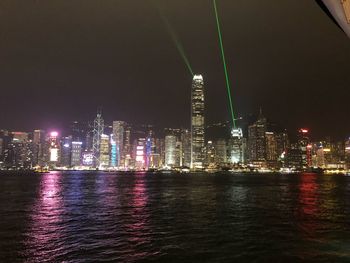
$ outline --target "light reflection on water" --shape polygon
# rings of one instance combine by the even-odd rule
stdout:
[[[338,176],[331,177],[311,174],[285,176],[267,175],[167,175],[142,173],[135,174],[87,173],[76,172],[66,173],[58,173],[41,174],[37,186],[30,190],[36,195],[27,210],[27,219],[15,223],[24,225],[23,240],[23,248],[18,252],[26,262],[80,262],[104,260],[115,262],[141,262],[148,260],[163,262],[249,262],[253,261],[264,262],[269,261],[350,262],[350,238],[350,178]],[[15,178],[3,177],[8,188]],[[13,183],[12,191],[16,191],[17,183]],[[19,195],[16,200],[27,197]]]
[[[38,197],[32,209],[32,213],[30,215],[30,219],[31,225],[29,226],[29,230],[27,234],[28,238],[26,241],[26,245],[29,249],[26,253],[30,261],[41,261],[41,259],[45,259],[51,261],[55,259],[60,253],[60,251],[65,251],[64,235],[66,231],[62,216],[64,214],[62,190],[62,178],[59,173],[50,173],[42,177],[39,188]]]

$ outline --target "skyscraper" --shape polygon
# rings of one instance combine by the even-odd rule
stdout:
[[[93,136],[93,149],[94,163],[94,167],[97,168],[100,166],[100,149],[101,137],[104,131],[104,119],[103,121],[101,110],[98,110],[97,115],[94,121]]]
[[[58,133],[54,131],[50,133],[49,142],[49,161],[50,167],[55,167],[59,161],[60,154],[59,151]]]
[[[309,130],[305,129],[300,129],[298,135],[298,144],[301,156],[302,163],[301,166],[304,170],[305,169],[310,166],[311,166],[311,149],[308,148],[308,146],[310,142],[310,140],[308,136]]]
[[[275,168],[277,167],[278,153],[276,134],[273,132],[267,132],[265,133],[266,143],[266,157],[267,163],[270,168]]]
[[[110,136],[110,167],[116,168],[117,166],[117,146],[114,133],[113,135],[112,133]]]
[[[191,165],[191,134],[189,130],[184,129],[181,133],[182,151],[182,165],[186,167],[190,167]]]
[[[167,135],[165,138],[165,165],[169,167],[172,167],[176,165],[176,152],[177,140],[176,136],[172,135]]]
[[[220,139],[216,141],[215,146],[215,163],[221,166],[225,165],[227,162],[227,145],[225,139]]]
[[[63,137],[61,140],[61,152],[60,165],[66,167],[72,166],[71,165],[72,161],[72,136],[66,136],[68,137]]]
[[[260,111],[260,114],[258,119],[254,124],[249,126],[248,131],[248,148],[249,154],[248,152],[250,162],[253,162],[262,164],[266,162],[266,142],[267,122],[266,118],[262,115],[262,111]]]
[[[131,142],[131,127],[128,125],[126,125],[125,129],[123,151],[124,160],[122,160],[121,166],[125,168],[126,168],[131,164],[132,160],[131,153],[132,149]]]
[[[146,139],[146,168],[150,168],[151,166],[151,158],[156,152],[156,147],[155,143],[154,134],[153,130],[149,130]]]
[[[207,167],[211,167],[215,166],[216,162],[215,164],[216,155],[215,151],[215,147],[213,143],[213,141],[208,141],[206,147],[206,165]]]
[[[243,132],[241,128],[235,128],[237,129],[232,129],[231,133],[231,137],[229,141],[229,146],[230,162],[233,164],[241,164],[245,162],[244,157],[245,145],[245,141],[243,137]]]
[[[142,170],[146,169],[146,139],[144,138],[137,138],[139,139],[135,140],[134,147],[135,165],[135,168],[138,170]]]
[[[125,163],[124,144],[125,139],[126,123],[127,122],[121,121],[113,121],[113,133],[116,149],[116,161],[115,159],[116,166],[120,167],[121,166]]]
[[[204,164],[205,154],[204,150],[205,148],[205,126],[204,128],[205,120],[204,116],[205,102],[204,87],[204,83],[202,75],[195,75],[193,78],[191,97],[191,141],[192,139],[191,148],[191,169],[202,169]]]
[[[110,147],[109,140],[109,136],[104,134],[101,134],[100,141],[100,145],[99,143],[100,148],[99,153],[99,168],[101,169],[105,169],[109,167],[110,161],[110,150],[109,145]]]
[[[76,166],[80,166],[81,165],[82,149],[82,142],[72,142],[71,153],[71,165],[72,167]]]

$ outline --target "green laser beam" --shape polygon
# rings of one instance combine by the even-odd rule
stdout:
[[[231,113],[233,127],[236,128],[236,122],[231,93],[230,79],[229,78],[227,66],[224,49],[222,36],[220,24],[217,7],[216,0],[213,0],[214,9],[215,13],[217,28],[221,53],[224,70],[226,80],[226,84],[229,102],[230,109]]]
[[[194,76],[194,72],[193,71],[190,63],[188,57],[187,59],[186,53],[178,37],[167,18],[166,17],[159,6],[155,5],[157,8],[159,12],[161,18],[165,25],[167,31],[175,45],[187,68],[192,76]],[[155,4],[154,1],[153,4]]]
[[[162,16],[162,20],[163,20],[166,26],[167,30],[171,37],[177,49],[185,63],[192,77],[194,74],[192,68],[182,45],[174,31],[169,22],[164,16]]]

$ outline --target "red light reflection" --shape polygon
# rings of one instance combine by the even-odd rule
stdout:
[[[301,229],[303,234],[307,235],[308,237],[312,237],[315,233],[317,226],[315,223],[317,218],[319,209],[318,204],[319,195],[318,193],[317,174],[308,174],[301,174],[301,180],[299,188],[300,192],[299,195],[299,199],[298,220],[300,221],[299,226]]]

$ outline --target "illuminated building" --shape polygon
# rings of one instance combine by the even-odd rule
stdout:
[[[99,147],[100,145],[99,154],[99,168],[101,169],[105,169],[109,167],[110,159],[110,147],[109,149],[110,143],[109,145],[110,140],[108,135],[102,134],[101,135],[100,142]]]
[[[150,157],[149,168],[157,169],[161,167],[161,159],[160,154],[156,153],[153,154],[152,153]]]
[[[145,158],[146,164],[146,168],[152,167],[151,166],[151,156],[156,153],[156,148],[155,141],[154,137],[153,132],[152,130],[149,130],[148,135],[146,139],[146,160]]]
[[[267,122],[266,118],[262,115],[262,111],[260,109],[260,114],[258,119],[254,124],[249,126],[248,131],[248,157],[250,162],[253,163],[260,163],[260,165],[264,165],[266,161],[266,137],[265,137],[267,130]]]
[[[172,135],[167,135],[165,138],[165,166],[169,167],[173,167],[176,166],[176,152],[177,140],[176,136]]]
[[[165,165],[165,141],[166,140],[157,138],[156,140],[155,138],[156,153],[160,155],[160,162],[159,166],[161,167]]]
[[[302,157],[300,149],[298,144],[291,144],[289,148],[287,150],[286,155],[285,166],[289,168],[293,168],[297,170],[301,170],[302,168]]]
[[[85,138],[85,146],[83,145],[85,147],[83,147],[85,151],[92,151],[93,149],[93,133],[92,131],[88,131]]]
[[[116,167],[124,166],[125,164],[125,152],[124,145],[125,147],[128,142],[127,141],[127,136],[125,136],[126,130],[126,126],[127,126],[126,122],[122,121],[113,121],[113,133],[115,142],[116,150],[116,158],[115,165],[112,165]],[[126,144],[123,143],[126,142]]]
[[[205,155],[205,126],[204,128],[205,121],[204,114],[205,104],[204,83],[202,75],[195,75],[193,78],[191,97],[191,141],[192,139],[191,148],[191,169],[202,169],[203,167]]]
[[[44,130],[34,130],[33,135],[33,143],[32,141],[33,147],[33,164],[34,166],[38,165],[40,166],[44,166],[45,158],[45,137],[46,135]]]
[[[316,151],[317,159],[317,167],[322,168],[326,168],[327,164],[327,160],[329,156],[330,152],[331,154],[331,149],[327,147],[327,146],[325,142],[321,142],[318,144],[317,153]]]
[[[210,167],[215,166],[216,153],[215,152],[215,147],[212,140],[207,142],[206,151],[206,166]]]
[[[348,169],[350,170],[350,137],[345,143],[345,160],[347,168]]]
[[[115,134],[111,134],[110,137],[110,167],[117,167],[118,164],[117,145],[115,138]]]
[[[15,140],[19,142],[27,142],[28,140],[28,133],[24,132],[12,132],[13,140]]]
[[[87,136],[89,133],[89,127],[88,123],[84,122],[77,121],[73,121],[70,126],[71,130],[71,131],[70,135],[72,136],[72,140],[78,142],[83,142],[82,147],[86,149],[92,146],[88,145]]]
[[[29,140],[28,133],[22,132],[12,132],[10,135],[11,139],[7,145],[7,153],[5,163],[6,166],[10,168],[19,169],[28,169],[32,167],[32,158],[31,141]]]
[[[132,148],[131,147],[131,127],[128,125],[126,125],[125,130],[124,137],[123,154],[124,160],[122,160],[121,166],[125,168],[129,167],[130,166],[132,161],[131,152]]]
[[[227,162],[227,144],[225,140],[224,139],[220,139],[215,142],[215,163],[222,166],[226,164]]]
[[[343,142],[334,142],[332,143],[331,144],[332,158],[331,162],[333,167],[337,168],[343,165],[344,167],[345,165],[345,143]]]
[[[309,132],[309,130],[307,129],[300,129],[298,135],[298,144],[301,154],[301,162],[302,160],[301,166],[304,170],[305,169],[311,166],[312,162],[311,150],[312,149],[307,146],[310,144],[310,140],[308,136]]]
[[[276,136],[274,132],[267,132],[265,133],[266,143],[266,159],[269,167],[273,168],[277,167],[278,154],[277,149],[277,141]]]
[[[50,133],[49,140],[49,165],[50,167],[54,167],[58,164],[59,160],[59,155],[60,157],[59,150],[58,133],[54,131]]]
[[[182,151],[182,165],[186,167],[190,167],[191,165],[191,134],[189,130],[184,129],[181,133]]]
[[[67,167],[71,166],[72,147],[72,138],[73,137],[70,136],[62,138],[61,147],[61,160],[60,162],[62,167]]]
[[[313,156],[313,165],[320,168],[327,169],[345,169],[346,167],[346,147],[344,143],[345,142],[330,142],[330,138],[328,140],[316,143],[315,146],[316,149],[315,156]]]
[[[2,141],[2,153],[0,162],[1,162],[3,167],[5,168],[10,166],[12,165],[11,158],[12,151],[11,153],[11,147],[12,139],[9,134],[8,131],[2,130],[0,133]]]
[[[245,141],[243,137],[243,132],[241,128],[231,129],[231,137],[229,141],[229,147],[230,163],[235,164],[240,164],[244,163],[244,155],[245,145]]]
[[[81,142],[77,142],[73,141],[71,145],[72,145],[71,150],[71,165],[72,167],[76,166],[80,166],[81,164],[82,151],[82,147],[83,143]]]
[[[94,166],[93,165],[94,160],[93,153],[92,151],[84,151],[82,154],[82,162],[83,166],[90,167]]]
[[[138,139],[137,139],[135,147],[135,168],[138,170],[145,170],[146,168],[146,139],[144,138],[140,138]]]
[[[176,144],[175,159],[175,166],[178,167],[182,167],[183,165],[183,149],[182,142],[178,140],[177,140]]]
[[[289,147],[289,138],[287,133],[286,132],[276,133],[276,138],[277,152],[279,163],[280,166],[283,167],[285,163],[285,158],[287,151],[287,150]]]
[[[100,143],[102,140],[102,138],[101,138],[104,131],[104,121],[102,117],[102,114],[100,110],[98,110],[97,115],[94,121],[93,136],[93,146],[92,148],[94,156],[94,166],[95,168],[99,168],[101,163],[100,162],[100,152],[101,146],[100,148]]]

